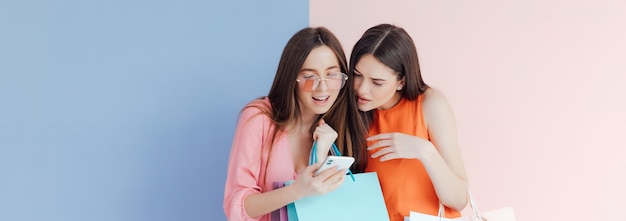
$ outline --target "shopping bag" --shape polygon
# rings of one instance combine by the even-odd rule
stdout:
[[[470,207],[472,211],[472,215],[468,217],[450,218],[445,218],[445,212],[444,207],[440,203],[438,215],[436,216],[410,211],[410,217],[405,217],[405,221],[516,221],[515,215],[512,207],[506,207],[501,209],[493,210],[481,213],[478,209],[475,201],[470,191],[468,189],[468,199]]]
[[[271,217],[270,221],[289,221],[288,216],[288,209],[287,207],[283,207],[279,209],[272,212],[270,216]],[[281,188],[285,186],[285,183],[281,182],[274,182],[273,184],[273,188],[276,189]]]
[[[384,201],[377,174],[373,172],[368,173],[354,174],[354,182],[348,174],[342,185],[332,192],[322,195],[307,197],[294,202],[287,207],[291,216],[289,216],[289,221],[297,220],[293,216],[297,216],[298,221],[335,221],[355,220],[364,221],[388,221],[389,219],[387,210]]]
[[[348,220],[371,221],[389,221],[387,209],[385,204],[377,174],[374,172],[357,174],[353,174],[349,171],[349,175],[346,175],[344,182],[335,190],[324,195],[312,196],[301,199],[287,205],[288,221],[344,221]],[[314,143],[311,152],[309,163],[310,165],[317,162],[316,151],[316,143]],[[333,143],[331,151],[334,155],[341,155],[337,148]],[[285,182],[285,185],[289,185],[293,182]]]
[[[436,216],[431,215],[412,211],[410,213],[410,217],[405,217],[404,221],[472,221],[471,219],[467,219],[463,217],[455,218],[448,218]]]
[[[294,203],[291,203],[286,206],[288,221],[299,221],[296,212]]]
[[[271,221],[289,221],[288,216],[288,212],[287,207],[283,207],[278,210],[274,211],[271,216]]]
[[[516,219],[514,211],[512,207],[505,207],[499,209],[487,211],[488,212],[482,212],[481,215],[484,220],[491,221],[516,221]]]
[[[431,215],[418,212],[410,211],[410,215],[409,217],[405,217],[405,221],[474,221],[471,219],[463,217],[453,218],[445,218],[445,210],[442,204],[440,204],[439,209],[438,215],[436,216]],[[475,221],[479,221],[480,220],[475,220]]]

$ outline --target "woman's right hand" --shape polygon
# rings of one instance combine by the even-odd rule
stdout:
[[[315,177],[314,172],[322,165],[322,161],[305,168],[302,173],[299,174],[297,178],[292,185],[296,188],[299,198],[310,196],[319,195],[325,194],[332,191],[336,189],[343,183],[345,175],[344,176],[345,170],[337,170],[337,166],[328,169],[323,171]]]
[[[317,142],[318,156],[321,162],[327,156],[332,145],[338,137],[338,133],[322,119],[320,119],[316,128],[313,133],[312,137]]]

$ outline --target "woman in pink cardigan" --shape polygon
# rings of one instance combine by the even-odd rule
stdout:
[[[344,171],[327,170],[314,177],[314,172],[326,158],[333,142],[337,144],[341,152],[345,155],[353,156],[357,161],[351,169],[355,172],[363,171],[367,156],[353,150],[364,149],[366,129],[360,125],[355,100],[345,95],[351,86],[344,87],[348,81],[346,59],[342,48],[336,37],[324,27],[301,29],[289,40],[283,51],[273,83],[268,95],[252,101],[244,107],[241,113],[233,140],[224,195],[224,209],[228,220],[277,220],[277,217],[271,217],[270,213],[306,196],[325,194],[338,188],[344,180]],[[309,166],[308,161],[314,139],[317,143],[317,153],[319,163]],[[284,182],[294,180],[293,184],[280,188],[275,188]]]

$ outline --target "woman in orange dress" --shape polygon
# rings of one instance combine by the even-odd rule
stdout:
[[[354,93],[358,100],[358,107],[361,112],[364,123],[369,130],[367,151],[369,156],[366,171],[377,172],[391,221],[402,221],[413,211],[437,216],[441,204],[445,209],[445,217],[460,217],[459,211],[465,207],[467,200],[467,177],[458,145],[456,125],[451,108],[443,94],[427,85],[421,76],[416,48],[412,39],[404,29],[390,24],[381,24],[367,30],[354,46],[351,56],[349,72],[349,78],[354,79]]]

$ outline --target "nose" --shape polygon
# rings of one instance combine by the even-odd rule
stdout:
[[[358,94],[365,94],[367,91],[368,90],[368,86],[364,83],[363,83],[362,79],[355,79],[354,82],[355,89]]]
[[[319,82],[317,87],[316,90],[320,90],[324,91],[328,89],[327,80],[327,79],[323,77],[319,79]]]

